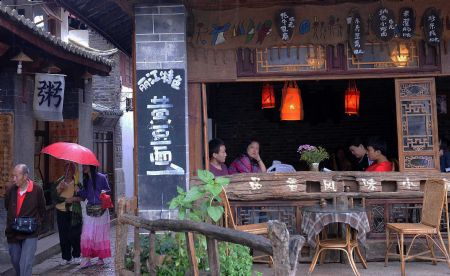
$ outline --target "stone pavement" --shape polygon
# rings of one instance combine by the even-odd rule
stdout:
[[[113,225],[110,230],[111,243],[111,247],[112,257],[104,260],[106,265],[100,266],[95,265],[85,269],[80,269],[79,266],[75,264],[71,265],[62,266],[58,264],[61,260],[61,254],[59,253],[55,255],[41,263],[33,267],[33,275],[59,276],[62,275],[86,275],[111,276],[115,275],[114,263],[115,249],[115,228]],[[92,260],[95,264],[96,259]]]

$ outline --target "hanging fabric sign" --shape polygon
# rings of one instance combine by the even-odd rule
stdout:
[[[441,21],[439,12],[434,8],[428,8],[424,13],[423,18],[422,16],[422,21],[426,42],[431,45],[437,45],[440,43],[442,34],[442,23]]]
[[[33,104],[34,116],[36,120],[43,121],[63,121],[63,109],[64,97],[65,79],[65,75],[57,74],[47,74],[35,73],[35,83]]]
[[[413,37],[415,30],[415,13],[413,9],[408,7],[404,7],[400,9],[400,19],[398,28],[399,30],[399,37],[403,39],[410,39]]]
[[[283,42],[287,42],[290,41],[293,35],[295,27],[295,15],[294,10],[290,9],[281,9],[276,15],[276,22],[279,33],[281,38]]]
[[[354,11],[351,17],[351,21],[349,31],[349,42],[352,49],[353,54],[357,56],[359,55],[363,55],[364,53],[364,49],[365,43],[363,26],[360,14],[356,11]]]
[[[374,16],[372,23],[372,28],[378,39],[379,39],[386,42],[390,40],[394,37],[396,28],[395,21],[394,13],[390,10],[384,7],[380,7],[382,8],[377,9]]]

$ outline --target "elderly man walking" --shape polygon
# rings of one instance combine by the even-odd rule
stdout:
[[[13,173],[14,185],[7,190],[5,198],[5,207],[7,211],[7,223],[5,233],[7,239],[11,261],[17,276],[31,276],[33,263],[37,244],[37,239],[39,231],[45,212],[45,202],[43,190],[40,186],[33,183],[29,178],[29,172],[28,167],[24,164],[19,164],[15,166]]]

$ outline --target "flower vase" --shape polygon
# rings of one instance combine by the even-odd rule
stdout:
[[[311,163],[310,166],[310,171],[319,171],[319,163]]]

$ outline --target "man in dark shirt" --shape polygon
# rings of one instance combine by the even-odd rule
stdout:
[[[13,173],[14,185],[7,190],[5,198],[5,207],[7,211],[7,221],[5,233],[7,239],[11,261],[17,275],[24,276],[31,276],[33,263],[37,244],[37,239],[41,224],[45,214],[45,203],[44,194],[41,186],[34,184],[29,178],[29,170],[25,164],[19,164],[14,169]],[[24,233],[13,229],[12,225],[15,219],[21,217],[31,217],[37,220],[38,227],[33,233]]]
[[[369,166],[371,162],[369,161],[367,153],[367,149],[365,148],[363,140],[359,138],[355,138],[350,144],[349,149],[352,154],[355,158],[356,159],[355,170],[358,171],[365,171],[368,166]]]

